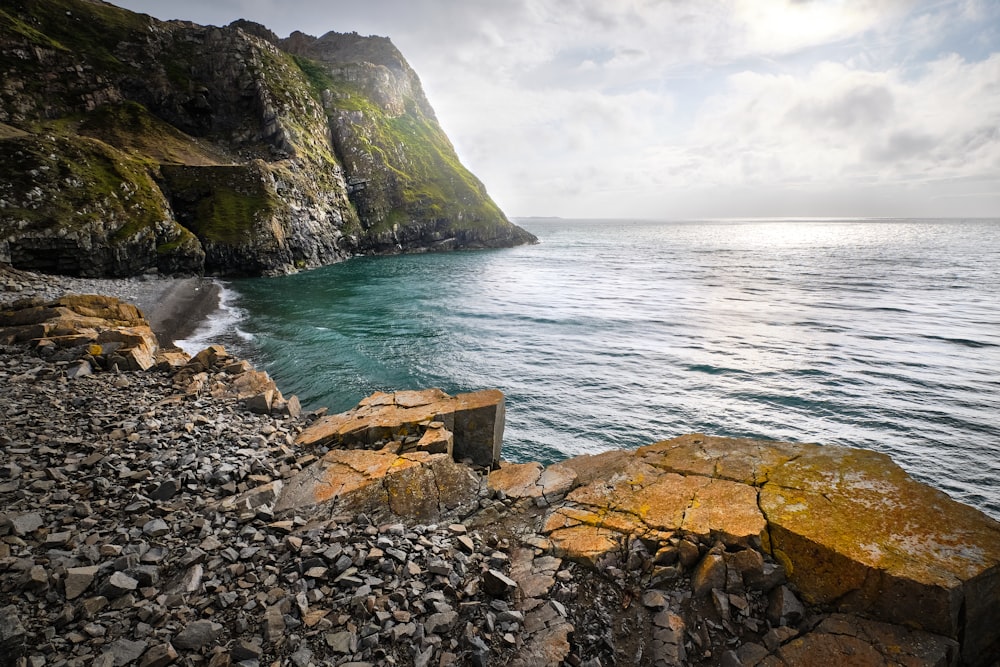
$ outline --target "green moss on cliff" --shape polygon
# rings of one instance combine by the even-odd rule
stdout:
[[[321,101],[323,91],[332,89],[336,87],[336,83],[327,70],[325,66],[311,59],[297,55],[292,55],[293,61],[302,72],[310,84],[317,99]]]
[[[115,50],[124,42],[132,41],[136,34],[149,29],[151,20],[148,16],[127,11],[103,2],[81,2],[77,0],[10,0],[10,9],[0,13],[5,28],[12,30],[33,44],[48,49],[67,50],[83,57],[88,62],[117,70],[122,68],[123,64],[115,54]]]
[[[204,241],[219,243],[238,244],[247,241],[255,225],[273,214],[276,203],[272,194],[267,191],[261,172],[252,166],[201,167],[179,166],[163,166],[162,173],[179,221]]]
[[[505,216],[487,194],[482,184],[460,162],[451,144],[435,119],[427,117],[412,101],[402,115],[392,116],[351,83],[333,82],[331,89],[334,109],[342,111],[333,121],[338,131],[341,157],[351,176],[391,190],[385,194],[387,212],[381,219],[372,221],[371,233],[378,234],[412,221],[445,223],[450,230],[482,228],[507,224]]]
[[[43,48],[57,50],[68,50],[62,44],[15,16],[13,16],[6,11],[0,9],[0,30],[18,35],[32,44]]]
[[[182,132],[151,114],[144,106],[134,102],[126,102],[119,105],[105,105],[82,117],[78,130],[80,134],[99,139],[139,159],[153,163],[174,164],[211,165],[231,162],[229,158],[220,151]]]
[[[87,137],[29,136],[0,140],[0,196],[7,204],[0,212],[0,221],[24,220],[32,227],[60,227],[69,231],[97,222],[106,227],[120,226],[116,235],[130,235],[133,231],[169,217],[157,187],[150,177],[143,163],[133,159],[102,142]]]

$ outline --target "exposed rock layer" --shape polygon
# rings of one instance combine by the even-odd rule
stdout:
[[[269,274],[328,264],[355,254],[512,245],[534,241],[534,237],[509,222],[476,178],[460,164],[422,91],[419,79],[388,39],[329,33],[318,39],[299,33],[280,41],[264,27],[241,20],[224,28],[160,21],[103,3],[84,0],[15,0],[0,11],[0,260],[22,268],[89,276],[127,276],[153,269],[168,273]]]

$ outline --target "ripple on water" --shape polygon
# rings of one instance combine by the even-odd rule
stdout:
[[[452,392],[495,386],[505,390],[509,404],[504,456],[547,461],[619,447],[634,447],[687,432],[854,445],[888,453],[914,476],[1000,518],[1000,379],[1000,275],[994,270],[1000,251],[1000,221],[881,221],[644,223],[615,221],[525,221],[543,243],[511,250],[365,258],[289,277],[232,282],[240,329],[253,337],[229,342],[269,370],[287,393],[297,393],[307,406],[346,410],[371,391],[433,386]]]

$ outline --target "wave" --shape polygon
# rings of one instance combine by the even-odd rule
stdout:
[[[213,282],[219,290],[219,305],[196,329],[188,338],[175,340],[174,344],[191,356],[212,345],[219,344],[225,346],[232,343],[235,338],[248,343],[253,340],[253,335],[239,328],[239,324],[246,319],[246,311],[238,306],[239,295],[223,282],[214,278]]]

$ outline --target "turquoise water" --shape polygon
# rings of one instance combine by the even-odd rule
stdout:
[[[289,277],[231,282],[241,335],[226,341],[270,372],[286,394],[297,393],[306,406],[345,410],[373,391],[437,386],[451,393],[498,386],[508,399],[505,459],[554,461],[570,455],[639,446],[688,432],[853,445],[888,453],[913,475],[999,518],[1000,509],[1000,221],[771,221],[650,223],[622,221],[521,220],[542,243],[508,250],[363,258]]]

